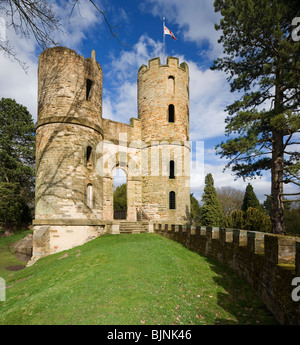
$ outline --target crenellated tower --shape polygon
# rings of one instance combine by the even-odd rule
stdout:
[[[189,176],[190,153],[189,136],[189,71],[186,63],[179,64],[178,58],[168,57],[166,65],[160,65],[160,58],[150,59],[148,67],[144,65],[138,71],[138,116],[142,124],[142,138],[147,148],[142,149],[143,161],[148,161],[148,172],[143,177],[143,208],[151,219],[180,224],[184,224],[189,217],[190,207]]]
[[[138,73],[138,117],[142,122],[142,141],[149,142],[155,140],[172,140],[189,141],[189,71],[186,62],[179,64],[178,58],[172,57],[168,57],[166,65],[161,65],[159,57],[149,61],[149,66],[142,65]]]

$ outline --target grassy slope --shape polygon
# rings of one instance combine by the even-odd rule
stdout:
[[[116,325],[147,324],[258,324],[276,324],[275,319],[270,315],[245,282],[225,267],[214,261],[200,256],[188,250],[179,244],[155,234],[139,234],[135,235],[107,235],[94,240],[82,246],[41,259],[33,266],[6,276],[6,301],[1,303],[0,324],[112,324]]]

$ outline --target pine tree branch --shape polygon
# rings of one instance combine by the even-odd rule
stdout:
[[[300,186],[300,183],[298,183],[290,179],[286,179],[278,182],[282,182],[286,184],[291,183],[296,184],[294,185]]]
[[[280,195],[300,195],[300,191],[299,193],[280,193]]]
[[[300,199],[286,199],[281,201],[285,203],[286,202],[300,202]]]

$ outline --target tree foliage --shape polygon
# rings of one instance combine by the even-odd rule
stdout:
[[[228,228],[232,228],[243,229],[245,221],[244,220],[244,212],[241,210],[234,210],[230,215],[225,218],[225,227]]]
[[[224,217],[226,217],[230,215],[234,210],[238,210],[241,209],[243,201],[244,194],[242,191],[232,187],[227,186],[225,187],[216,188],[217,196],[221,206]]]
[[[115,211],[120,210],[126,210],[127,208],[127,187],[126,183],[125,183],[118,186],[117,186],[114,192],[113,199],[114,209]]]
[[[53,9],[54,5],[51,1],[43,0],[0,0],[0,16],[6,20],[8,28],[14,31],[18,37],[28,39],[32,36],[40,48],[44,49],[61,44],[55,39],[57,32],[63,32],[65,23],[62,23],[59,14]],[[14,47],[8,39],[4,41],[0,41],[0,51],[2,51],[9,57],[19,62],[22,67],[26,70],[27,67],[25,63],[19,59]],[[119,40],[118,33],[114,31],[107,18],[105,13],[101,10],[93,0],[89,0],[95,10],[100,13],[110,31],[111,36],[115,38],[121,45],[126,46],[124,43]],[[71,18],[74,8],[78,8],[79,14],[80,12],[81,0],[59,0],[57,5],[69,8]]]
[[[256,195],[254,192],[252,185],[249,183],[248,182],[244,196],[242,207],[241,206],[242,211],[246,212],[249,207],[255,208],[259,210],[262,210],[262,208]]]
[[[20,196],[20,189],[18,184],[14,183],[4,182],[0,182],[0,221],[5,230],[6,235],[10,233],[15,225],[20,223],[22,219],[22,204]]]
[[[300,226],[299,228],[300,220],[300,206],[297,207],[288,209],[285,209],[286,228],[288,236],[289,235],[293,235],[300,236]]]
[[[19,222],[28,223],[31,219],[30,212],[33,208],[34,202],[34,181],[35,171],[34,167],[35,161],[35,143],[34,124],[31,116],[26,107],[18,104],[15,100],[3,98],[0,101],[0,182],[2,187],[1,192],[1,215],[0,222],[10,226]],[[11,223],[3,216],[5,212],[11,216]],[[11,198],[14,206],[6,202],[7,198]],[[14,208],[15,216],[11,215]],[[20,206],[20,210],[17,212],[16,208]]]
[[[202,196],[202,200],[204,203],[201,210],[201,221],[202,225],[207,226],[222,226],[223,222],[223,216],[221,206],[219,201],[217,195],[214,185],[214,181],[212,175],[213,174],[207,174],[205,178],[205,183],[204,192]]]
[[[193,195],[193,193],[191,193],[190,196],[190,202],[191,208],[190,215],[191,223],[194,225],[200,225],[201,223],[201,208],[198,201]]]
[[[270,217],[265,214],[264,212],[259,210],[259,209],[251,207],[248,207],[247,211],[245,213],[245,218],[244,229],[246,229],[252,231],[270,232],[271,230],[271,224]]]
[[[299,153],[295,148],[295,144],[299,144],[300,117],[299,112],[300,91],[299,87],[300,73],[300,44],[292,39],[292,19],[300,15],[298,0],[215,0],[215,10],[220,13],[222,17],[215,29],[223,31],[218,42],[223,44],[224,56],[216,60],[212,68],[226,72],[230,83],[232,92],[239,91],[242,96],[226,108],[229,115],[226,120],[226,134],[235,136],[217,146],[217,153],[229,159],[228,165],[238,177],[255,176],[260,176],[263,170],[271,170],[271,210],[272,232],[284,234],[285,230],[283,215],[283,183],[293,183],[299,186]]]
[[[19,104],[15,100],[8,98],[2,98],[0,101],[0,180],[6,182],[18,182],[22,188],[28,186],[28,182],[32,187],[33,183],[35,157],[35,142],[34,125],[32,117],[28,111],[27,108]]]
[[[237,210],[232,212],[232,214],[225,219],[225,227],[230,228],[242,229],[247,230],[253,231],[270,232],[271,230],[271,224],[270,217],[263,212],[257,209],[258,208],[248,207],[247,211],[245,212],[241,210]]]

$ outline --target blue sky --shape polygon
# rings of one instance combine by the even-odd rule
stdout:
[[[70,18],[71,6],[64,6],[64,0],[52,0],[53,8],[59,15],[64,26],[64,33],[55,33],[54,38],[63,45],[74,50],[85,57],[89,57],[93,49],[96,53],[96,58],[103,70],[103,117],[127,123],[131,117],[137,117],[137,73],[140,66],[148,63],[148,59],[163,55],[163,16],[165,17],[166,25],[176,36],[176,41],[166,35],[166,55],[179,57],[180,62],[184,61],[189,65],[190,77],[190,140],[204,142],[204,175],[212,172],[216,187],[230,186],[244,191],[248,182],[252,184],[255,192],[262,202],[265,198],[264,194],[270,194],[270,185],[269,174],[265,174],[261,179],[243,181],[242,179],[235,180],[230,170],[223,171],[226,161],[215,155],[214,149],[215,145],[227,139],[224,135],[226,114],[223,109],[236,98],[230,91],[224,72],[210,70],[213,60],[222,54],[222,46],[217,42],[219,34],[214,28],[214,24],[219,22],[220,16],[214,12],[213,0],[99,0],[94,2],[104,12],[111,26],[121,42],[125,43],[127,47],[122,46],[116,39],[112,37],[103,17],[88,0],[82,0],[79,8],[75,7]],[[37,117],[37,77],[38,57],[41,51],[32,38],[28,40],[18,37],[7,28],[6,36],[15,47],[18,57],[29,65],[27,75],[17,63],[0,54],[0,97],[14,98],[29,109],[35,121]],[[203,190],[203,173],[193,171],[191,178],[191,191],[200,201]],[[293,187],[287,186],[286,192],[294,191]]]

